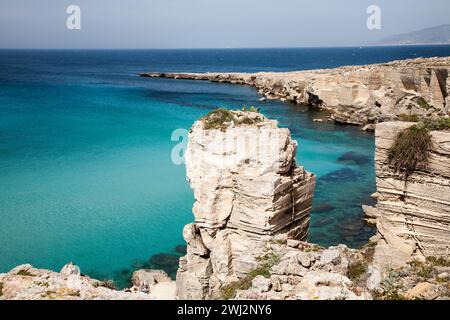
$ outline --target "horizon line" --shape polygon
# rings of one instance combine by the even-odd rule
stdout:
[[[266,47],[176,47],[172,48],[168,47],[154,48],[135,48],[131,47],[127,48],[111,47],[85,48],[61,48],[31,47],[28,48],[0,47],[0,50],[48,50],[46,51],[55,50],[73,50],[71,51],[80,50],[149,50],[247,50],[270,49],[320,49],[343,48],[365,48],[388,47],[403,47],[426,46],[450,46],[450,43],[419,43],[415,44],[381,44],[359,45],[341,45],[333,46],[335,45],[325,46],[295,46]]]

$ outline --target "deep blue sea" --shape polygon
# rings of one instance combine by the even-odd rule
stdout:
[[[182,227],[193,220],[192,212],[193,196],[185,178],[185,168],[171,163],[171,150],[179,142],[170,140],[172,132],[179,128],[189,128],[196,119],[217,107],[238,108],[245,104],[259,106],[264,115],[278,120],[281,126],[288,127],[299,143],[298,162],[318,176],[309,240],[324,245],[344,243],[354,247],[361,245],[373,234],[373,229],[364,224],[361,205],[370,202],[370,196],[375,190],[373,158],[374,152],[374,136],[355,127],[313,122],[321,113],[278,101],[258,102],[259,97],[253,87],[183,80],[138,78],[138,72],[287,71],[384,62],[396,59],[450,55],[450,46],[413,46],[407,47],[205,50],[66,51],[50,50],[0,50],[0,272],[7,271],[18,264],[30,263],[38,267],[59,270],[65,263],[72,261],[80,266],[84,274],[103,279],[114,279],[120,287],[125,286],[133,270],[144,267],[164,268],[174,276],[178,256],[183,255]]]

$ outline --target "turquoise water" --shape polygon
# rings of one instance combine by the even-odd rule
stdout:
[[[312,118],[324,116],[321,112],[306,110],[291,104],[274,101],[258,102],[259,97],[253,88],[214,83],[140,78],[135,75],[143,71],[225,71],[288,70],[374,62],[425,55],[450,55],[450,47],[426,47],[359,49],[216,50],[128,51],[0,51],[0,272],[7,271],[19,263],[30,263],[38,267],[58,270],[70,260],[81,266],[83,273],[100,278],[112,278],[121,286],[125,286],[133,269],[143,267],[161,267],[174,274],[177,258],[183,251],[182,227],[193,219],[192,213],[193,195],[185,179],[185,168],[171,163],[171,150],[177,143],[170,140],[174,129],[190,127],[193,121],[218,106],[232,108],[248,105],[258,105],[266,116],[279,120],[281,126],[288,127],[299,142],[298,161],[309,170],[317,173],[318,179],[309,240],[325,245],[344,243],[353,246],[362,245],[373,233],[373,229],[363,224],[361,204],[370,202],[369,195],[375,190],[373,160],[374,144],[373,135],[361,132],[357,127],[312,122]]]

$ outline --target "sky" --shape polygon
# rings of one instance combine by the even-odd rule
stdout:
[[[450,1],[445,0],[244,0],[42,0],[0,0],[0,48],[235,48],[280,47],[310,47],[333,46],[368,45],[386,36],[413,31],[429,27],[450,23]],[[66,25],[66,21],[69,16],[65,10],[71,5],[78,5],[81,10],[81,30],[69,30]],[[366,11],[369,5],[378,5],[381,11],[381,29],[369,30],[366,24],[369,15]]]

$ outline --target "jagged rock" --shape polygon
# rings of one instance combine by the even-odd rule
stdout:
[[[328,264],[333,263],[335,264],[340,262],[340,253],[338,249],[330,248],[331,249],[324,250],[321,255],[320,258],[320,262],[318,263],[323,266]]]
[[[105,287],[102,281],[95,280],[81,274],[79,268],[71,263],[63,267],[60,273],[55,272],[48,270],[35,268],[28,264],[19,266],[13,269],[9,273],[0,274],[0,282],[2,285],[0,300],[6,299],[19,300],[122,300],[143,300],[152,299],[149,295],[139,292],[128,292],[115,290]]]
[[[296,289],[296,295],[299,300],[333,300],[337,299],[356,300],[361,299],[347,287],[352,283],[348,278],[339,274],[320,271],[312,271],[307,273]]]
[[[256,276],[252,281],[252,286],[254,289],[255,290],[259,292],[266,292],[270,290],[271,284],[271,280],[266,278],[262,276]]]
[[[297,255],[297,260],[303,267],[308,268],[310,267],[312,262],[309,254],[304,252],[299,252]]]
[[[194,254],[201,256],[207,256],[209,253],[209,251],[204,244],[200,235],[200,232],[195,225],[196,224],[189,224],[184,227],[183,232],[183,236],[185,240],[188,245],[189,250]]]
[[[449,274],[446,272],[444,272],[439,274],[438,273],[437,278],[438,278],[442,280],[445,280],[449,278]]]
[[[366,285],[369,290],[373,291],[379,289],[381,284],[382,279],[382,275],[380,270],[377,268],[373,266],[371,266],[368,268],[368,272],[367,272],[369,276],[366,282]]]
[[[380,213],[379,212],[377,209],[377,208],[371,206],[363,205],[362,208],[364,212],[365,217],[365,221],[369,224],[377,225],[376,224],[377,218]]]
[[[137,290],[142,291],[147,293],[152,291],[152,289],[155,285],[163,283],[172,282],[169,276],[162,270],[142,269],[143,270],[138,270],[133,273],[132,278],[132,282],[134,286]]]
[[[60,272],[61,276],[67,277],[72,276],[79,277],[81,274],[80,268],[72,263],[73,262],[70,262],[63,267]]]
[[[376,127],[376,124],[370,123],[372,124],[367,124],[362,127],[361,130],[364,131],[370,132],[374,132]]]
[[[250,85],[254,87],[269,100],[276,99],[301,104],[313,105],[333,112],[331,118],[337,122],[360,125],[365,125],[364,130],[374,130],[374,123],[390,120],[394,120],[403,115],[425,115],[448,114],[450,106],[448,94],[450,85],[449,75],[450,61],[449,57],[442,58],[422,58],[362,66],[347,66],[338,68],[292,72],[262,72],[253,74],[243,73],[168,73],[164,74],[156,73],[145,73],[140,75],[146,77],[160,77],[186,79],[206,80]]]
[[[288,239],[287,242],[287,244],[289,247],[296,248],[300,245],[301,241],[292,239]]]
[[[276,121],[270,120],[256,112],[230,111],[229,116],[235,119],[216,128],[205,127],[206,119],[195,122],[190,132],[188,148],[186,152],[186,169],[189,182],[194,191],[195,201],[193,209],[195,222],[185,227],[183,234],[188,245],[187,254],[180,262],[180,267],[177,274],[177,296],[182,299],[202,299],[218,296],[221,287],[239,279],[258,266],[258,260],[263,254],[267,243],[275,239],[281,242],[295,244],[295,240],[306,240],[309,218],[316,177],[295,163],[296,141],[292,140],[288,129],[278,128]]]
[[[405,294],[406,298],[411,299],[418,299],[433,300],[437,298],[439,294],[436,290],[436,286],[428,282],[420,282],[422,283],[418,283],[415,287],[411,289]]]
[[[435,266],[434,269],[438,274],[441,273],[449,273],[450,275],[450,267],[440,266]]]

